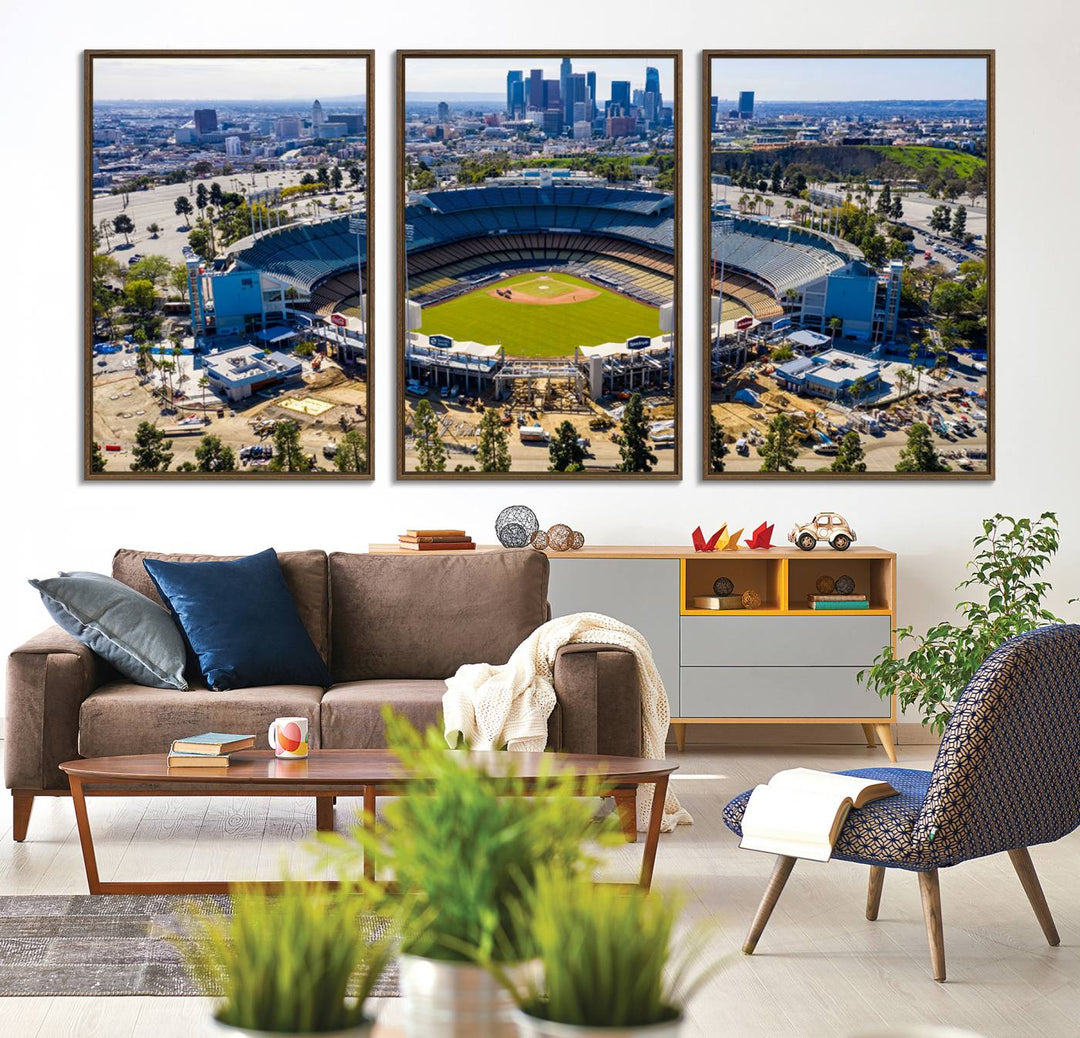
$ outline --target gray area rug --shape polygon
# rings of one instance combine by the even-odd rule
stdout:
[[[229,897],[166,895],[102,895],[44,896],[0,896],[0,996],[117,996],[124,995],[181,996],[203,994],[187,973],[178,950],[167,937],[180,931],[183,909],[194,902],[229,909]],[[399,994],[396,962],[391,964],[371,993],[376,996],[393,997]],[[371,938],[378,937],[386,923],[373,916],[369,921]]]

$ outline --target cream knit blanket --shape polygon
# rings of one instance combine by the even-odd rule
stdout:
[[[587,612],[558,617],[542,625],[520,644],[505,665],[469,664],[461,666],[448,681],[443,701],[445,735],[450,746],[457,746],[461,737],[473,750],[506,747],[513,751],[541,751],[546,747],[548,719],[556,703],[553,675],[556,655],[561,646],[574,643],[599,643],[626,649],[635,656],[640,684],[644,759],[664,759],[670,716],[666,693],[647,641],[634,628],[603,614]],[[669,785],[661,831],[670,832],[679,824],[693,824]],[[650,784],[638,786],[637,817],[639,831],[647,829],[654,787]]]

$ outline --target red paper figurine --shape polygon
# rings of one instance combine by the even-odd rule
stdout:
[[[774,529],[774,524],[767,524],[763,522],[754,531],[751,538],[746,539],[746,544],[752,549],[767,549],[771,547],[771,540]]]
[[[719,530],[706,541],[703,534],[700,526],[695,529],[692,534],[692,541],[696,552],[715,552],[719,540],[726,530],[726,523]]]

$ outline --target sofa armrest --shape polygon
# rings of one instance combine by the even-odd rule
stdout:
[[[92,650],[55,625],[36,636],[10,654],[7,666],[6,707],[5,772],[6,787],[21,789],[67,789],[66,776],[57,768],[60,763],[78,757],[79,712],[82,701],[107,678],[108,667]]]
[[[555,657],[554,683],[561,716],[561,745],[557,748],[565,752],[630,756],[640,756],[642,743],[640,690],[635,657],[630,651],[614,646],[590,643],[579,643],[562,646]]]

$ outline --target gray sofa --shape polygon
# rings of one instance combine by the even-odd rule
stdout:
[[[474,554],[403,556],[306,551],[278,553],[284,574],[304,624],[329,667],[335,683],[329,688],[286,685],[217,692],[206,689],[196,661],[188,660],[189,691],[148,688],[123,679],[94,652],[55,626],[10,653],[7,672],[6,784],[14,797],[14,840],[24,840],[35,795],[67,795],[67,781],[58,764],[80,757],[166,752],[173,738],[208,730],[256,733],[258,747],[266,747],[266,728],[276,716],[307,716],[311,748],[376,748],[385,745],[381,709],[387,702],[422,727],[437,722],[446,679],[464,662],[504,663],[522,640],[549,617],[547,597],[549,562],[544,554],[528,549]],[[557,705],[549,721],[548,747],[568,752],[637,755],[641,747],[640,695],[634,659],[626,650],[604,645],[569,645],[560,650],[554,667]],[[161,601],[142,564],[145,557],[199,562],[216,556],[163,554],[122,549],[113,558],[113,576],[156,601]]]

